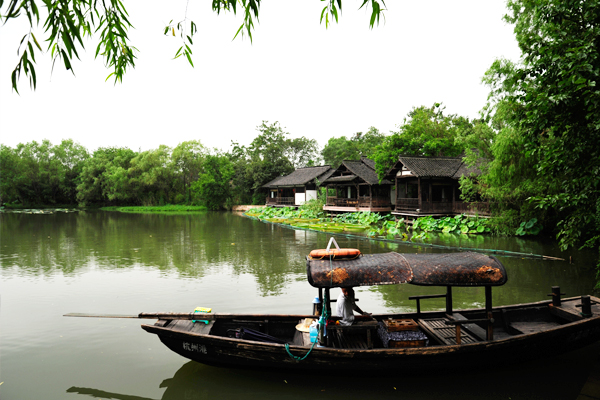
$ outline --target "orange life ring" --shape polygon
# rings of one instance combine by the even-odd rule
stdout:
[[[340,249],[331,249],[328,251],[325,249],[320,249],[312,250],[309,255],[310,258],[317,259],[329,258],[331,255],[333,259],[353,259],[359,257],[361,254],[360,250],[351,248],[342,248]]]

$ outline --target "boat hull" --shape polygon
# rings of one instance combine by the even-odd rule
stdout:
[[[300,362],[289,355],[285,345],[268,343],[204,334],[177,331],[157,325],[142,325],[143,329],[158,336],[167,347],[181,356],[204,364],[227,367],[284,369],[309,371],[368,372],[381,373],[399,371],[418,371],[428,369],[443,369],[479,366],[483,368],[552,356],[580,348],[600,340],[600,315],[595,313],[594,316],[533,333],[514,335],[497,340],[458,345],[440,345],[412,348],[340,349],[336,348],[314,347],[309,355]],[[297,357],[302,357],[309,351],[309,347],[291,345],[288,350]],[[415,315],[406,314],[393,316],[410,317]],[[501,313],[500,309],[495,309],[495,313]]]

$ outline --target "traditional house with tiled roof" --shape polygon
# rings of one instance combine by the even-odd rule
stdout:
[[[460,198],[459,180],[461,176],[479,175],[479,169],[466,167],[461,157],[434,157],[400,156],[397,162],[384,177],[395,182],[396,192],[393,214],[405,216],[417,216],[432,215],[436,216],[468,213],[489,214],[489,205],[485,203],[471,203],[463,202]]]
[[[326,211],[340,211],[345,212],[366,211],[387,212],[391,211],[391,197],[390,197],[392,182],[385,179],[380,183],[375,170],[375,165],[374,161],[362,156],[360,161],[343,161],[341,165],[333,172],[329,178],[323,180],[323,185],[327,187],[327,196],[326,205],[322,208]]]
[[[317,198],[317,194],[319,183],[329,177],[335,171],[329,166],[310,167],[300,168],[288,175],[278,177],[262,186],[270,191],[266,200],[266,205],[277,206],[298,206],[304,204],[306,201]]]

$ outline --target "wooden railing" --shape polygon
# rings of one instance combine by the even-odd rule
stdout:
[[[349,207],[357,207],[358,205],[358,199],[354,198],[336,198],[328,197],[327,200],[326,205],[328,206]]]
[[[275,198],[268,198],[267,200],[267,204],[270,205],[295,205],[295,197],[277,197]]]
[[[419,199],[417,198],[397,198],[396,201],[396,210],[413,211],[419,208]]]
[[[490,210],[489,203],[479,202],[475,202],[471,203],[459,201],[455,201],[454,204],[450,201],[438,201],[430,202],[422,201],[420,208],[418,198],[396,198],[395,210],[400,211],[416,211],[418,208],[421,213],[452,213],[456,214],[471,213],[477,213],[483,215],[490,215]]]
[[[390,207],[391,203],[389,198],[381,197],[373,197],[372,199],[368,197],[352,198],[338,198],[328,197],[326,204],[327,206],[348,207]]]

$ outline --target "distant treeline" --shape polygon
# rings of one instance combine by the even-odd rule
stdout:
[[[13,148],[0,145],[0,201],[4,204],[29,206],[77,204],[84,206],[192,204],[205,206],[213,210],[227,208],[237,204],[264,204],[266,194],[260,187],[277,177],[291,173],[297,168],[324,164],[336,167],[344,160],[357,160],[363,155],[376,159],[379,171],[383,172],[401,154],[457,156],[464,150],[457,140],[458,132],[473,128],[466,118],[443,115],[443,109],[438,105],[413,109],[398,132],[385,136],[375,128],[346,137],[331,138],[323,149],[319,149],[317,142],[303,137],[292,139],[276,122],[271,124],[264,122],[257,128],[258,134],[248,147],[233,142],[229,152],[207,149],[197,140],[185,141],[173,148],[162,145],[157,149],[137,152],[127,148],[114,147],[100,148],[92,153],[72,140],[64,140],[56,146],[48,141],[20,144]]]

